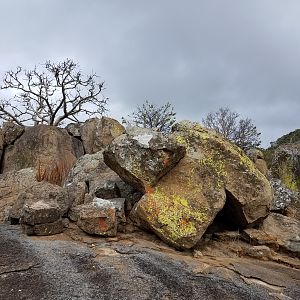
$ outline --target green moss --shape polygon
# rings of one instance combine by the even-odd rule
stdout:
[[[171,238],[175,241],[185,237],[189,237],[197,235],[197,231],[196,224],[203,223],[207,221],[207,216],[205,210],[196,210],[190,207],[188,199],[185,198],[178,194],[168,195],[156,188],[153,193],[148,195],[149,201],[146,208],[152,212],[148,215],[154,216],[156,217],[152,221],[161,225],[157,230],[163,232],[167,231]]]

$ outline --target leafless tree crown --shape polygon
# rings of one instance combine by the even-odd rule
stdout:
[[[69,120],[73,122],[79,122],[79,118],[96,114],[102,115],[106,110],[107,100],[103,95],[104,82],[97,82],[98,78],[96,74],[86,75],[82,74],[77,63],[70,59],[67,59],[61,62],[55,63],[48,61],[43,65],[43,72],[36,67],[32,70],[26,70],[19,67],[14,71],[9,71],[5,74],[1,90],[8,90],[16,94],[12,99],[0,99],[0,118],[5,121],[13,121],[20,125],[23,125],[28,123],[41,124],[41,123],[56,126],[61,125],[64,121]]]
[[[258,147],[261,143],[260,138],[260,134],[257,130],[256,126],[253,124],[251,119],[247,118],[245,119],[241,118],[239,114],[235,112],[233,112],[227,107],[223,108],[222,106],[217,112],[209,113],[202,121],[205,126],[214,130],[221,134],[226,138],[237,145],[245,151],[249,149],[254,147]]]
[[[146,128],[151,128],[156,129],[161,132],[170,132],[172,126],[176,121],[176,114],[174,111],[174,107],[168,102],[161,106],[157,106],[146,101],[142,106],[137,106],[136,110],[130,115],[129,114],[129,119],[122,118],[122,123],[125,124],[134,124],[134,125]]]

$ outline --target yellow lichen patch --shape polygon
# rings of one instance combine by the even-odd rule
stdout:
[[[217,181],[217,187],[220,188],[224,186],[225,180],[226,175],[225,164],[224,160],[220,159],[217,155],[213,155],[211,156],[205,157],[205,158],[199,161],[200,165],[207,167],[213,171]]]
[[[176,141],[181,145],[185,146],[187,149],[189,146],[189,145],[188,141],[185,139],[186,138],[180,135],[177,135],[176,137]]]
[[[156,223],[158,225],[156,229],[161,232],[168,232],[168,234],[174,241],[178,240],[182,238],[189,237],[197,235],[197,224],[199,225],[207,221],[206,210],[204,209],[201,210],[190,207],[188,199],[186,199],[178,194],[174,194],[168,195],[156,188],[151,195],[147,195],[148,199],[147,204],[147,209],[149,212],[148,216],[152,218],[152,223]]]

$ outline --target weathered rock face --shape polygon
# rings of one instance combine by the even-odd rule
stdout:
[[[266,161],[265,162],[263,152],[255,148],[253,148],[248,151],[247,152],[248,157],[253,161],[256,167],[263,175],[267,176],[268,174],[268,169]]]
[[[69,171],[76,161],[76,155],[73,147],[72,138],[66,131],[53,126],[41,125],[31,127],[27,127],[21,137],[16,140],[14,144],[7,147],[5,151],[3,162],[3,173],[4,173],[14,170],[18,170],[30,167],[34,167],[36,170],[37,181],[45,180],[52,183],[61,185],[66,177]]]
[[[96,198],[91,203],[78,206],[72,209],[71,213],[73,214],[72,218],[77,220],[77,224],[79,228],[86,232],[90,234],[94,234],[102,236],[116,236],[117,232],[117,211],[116,207],[112,202],[108,200],[100,199]]]
[[[108,145],[117,137],[125,133],[125,128],[117,121],[113,119],[106,117],[102,117],[101,119],[95,118],[87,120],[80,128],[80,132],[81,138],[83,142],[85,153],[92,154],[104,149]],[[76,134],[74,127],[72,131]]]
[[[198,123],[182,122],[174,126],[173,138],[187,148],[187,155],[175,167],[160,180],[158,184],[143,197],[137,205],[136,209],[139,216],[155,232],[165,241],[178,248],[190,248],[197,243],[218,212],[223,208],[224,214],[238,226],[243,227],[256,222],[268,214],[272,198],[271,186],[265,176],[258,171],[251,160],[237,147],[233,145],[220,136],[213,132],[203,128]]]
[[[26,168],[28,169],[23,169],[19,171],[8,172],[4,174],[0,174],[0,223],[9,220],[9,212],[14,204],[16,203],[19,194],[37,183],[35,176],[35,171],[31,168]]]
[[[284,185],[291,190],[300,192],[300,141],[292,144],[286,144],[279,147],[275,150],[272,161],[271,170],[272,176],[281,180]]]
[[[275,213],[270,213],[270,215],[266,218],[262,224],[261,229],[263,231],[270,236],[276,239],[276,243],[281,247],[285,249],[296,253],[300,256],[300,221]]]
[[[5,122],[3,125],[4,143],[6,146],[11,144],[19,137],[24,133],[25,129],[25,127],[12,122]]]
[[[105,163],[112,169],[125,181],[143,193],[144,193],[153,187],[157,183],[159,179],[175,166],[185,153],[185,148],[173,138],[152,130],[140,128],[133,128],[125,134],[114,140],[113,142],[103,154]]]

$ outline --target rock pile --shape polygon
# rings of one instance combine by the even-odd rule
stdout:
[[[263,235],[277,241],[281,248],[295,252],[299,251],[299,237],[296,233],[300,229],[299,222],[278,213],[285,213],[292,203],[290,190],[286,190],[279,180],[267,180],[268,170],[261,151],[253,150],[247,155],[240,149],[213,131],[203,128],[200,124],[186,121],[175,124],[172,133],[164,134],[151,129],[131,128],[127,130],[115,120],[107,118],[89,120],[82,124],[71,124],[65,129],[42,125],[25,128],[7,124],[0,132],[0,149],[3,153],[2,169],[4,174],[0,174],[0,221],[10,219],[12,224],[20,222],[27,234],[46,235],[62,232],[67,224],[67,217],[81,229],[89,234],[104,236],[114,236],[119,232],[127,232],[135,229],[134,225],[151,230],[167,243],[178,249],[188,249],[196,246],[207,231],[212,229],[215,222],[222,222],[244,232],[245,237]],[[271,171],[291,168],[292,172],[288,172],[293,187],[298,188],[297,150],[293,152],[293,160],[288,156],[291,152],[283,149],[276,157],[277,164]],[[288,223],[292,231],[288,239],[284,239],[279,231]],[[280,178],[285,185],[288,177]],[[269,215],[270,209],[277,212]]]

